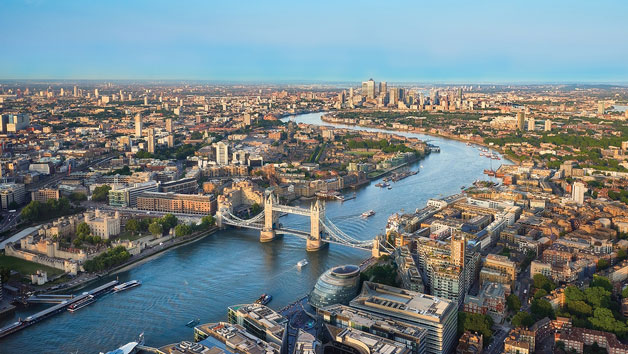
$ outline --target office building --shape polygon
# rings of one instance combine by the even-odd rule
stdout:
[[[341,328],[326,324],[323,329],[323,336],[330,339],[325,348],[329,353],[346,354],[362,353],[367,354],[409,354],[410,350],[404,344],[389,340],[370,333],[364,332],[351,328]]]
[[[78,87],[75,85],[73,89],[73,95],[74,97],[78,97]]]
[[[152,127],[148,129],[148,134],[147,138],[148,142],[148,152],[151,153],[155,153],[155,136],[154,127],[153,129]]]
[[[584,203],[584,195],[587,189],[584,183],[580,182],[574,182],[572,186],[572,200],[578,204],[579,205],[583,205]]]
[[[98,98],[99,96],[99,91],[100,90],[96,89],[95,88],[94,93],[95,98]]]
[[[388,90],[387,89],[387,82],[383,81],[379,83],[379,95],[383,95],[384,96],[386,95]]]
[[[21,130],[28,128],[30,124],[31,114],[21,114],[4,114],[0,116],[0,131],[3,133],[16,133]]]
[[[196,178],[189,177],[191,178],[185,178],[173,181],[164,182],[159,185],[159,191],[165,193],[174,193],[185,194],[196,193],[198,190],[198,183]]]
[[[221,141],[218,142],[214,144],[216,151],[216,163],[219,165],[228,165],[229,163],[229,145]]]
[[[360,270],[358,266],[354,265],[345,265],[332,268],[328,270],[320,276],[309,296],[309,303],[316,308],[320,308],[334,304],[348,304],[357,294],[359,290]]]
[[[457,322],[457,306],[454,302],[429,295],[366,281],[363,285],[361,293],[349,303],[351,307],[379,315],[384,317],[402,321],[426,329],[426,353],[433,354],[440,354],[451,353],[455,345]]]
[[[338,304],[328,306],[317,310],[317,312],[325,322],[339,328],[352,328],[400,343],[405,345],[410,349],[412,354],[418,354],[425,353],[425,339],[427,335],[427,330],[421,327],[397,320],[381,316],[347,306]]]
[[[535,119],[534,117],[530,117],[529,119],[528,117],[528,125],[527,130],[530,131],[534,131],[535,129]]]
[[[525,130],[524,129],[525,116],[524,112],[518,112],[516,122],[517,120],[517,129],[521,131]]]
[[[19,205],[23,204],[25,201],[26,192],[24,184],[8,183],[2,183],[0,186],[0,203],[1,207],[5,210],[9,209],[16,204]]]
[[[219,341],[227,351],[222,350],[216,345],[212,346],[211,350],[205,347],[193,352],[188,353],[193,354],[280,354],[282,346],[271,342],[267,342],[257,338],[240,325],[222,322],[198,325],[194,329],[194,340],[202,342],[196,344],[207,343],[208,345],[215,344],[215,340]],[[164,351],[162,346],[161,352],[176,354],[187,354],[188,352],[183,351],[176,347],[172,350]]]
[[[199,195],[181,194],[154,192],[146,192],[137,197],[137,208],[141,210],[174,213],[205,215],[213,215],[216,210],[216,199],[211,195]]]
[[[368,81],[362,83],[362,95],[367,97],[365,98],[369,99],[374,99],[375,97],[375,83],[373,79],[369,79]]]
[[[135,135],[138,139],[139,138],[142,136],[142,131],[143,127],[142,122],[142,118],[140,113],[137,113],[135,117]]]
[[[126,187],[114,184],[108,194],[110,206],[125,207],[136,207],[137,203],[137,197],[145,192],[157,192],[159,187],[157,181],[151,181],[136,183],[131,186]]]
[[[40,189],[36,191],[32,191],[31,194],[31,200],[43,203],[47,202],[50,199],[58,200],[60,196],[60,194],[59,189],[45,188],[44,189]]]
[[[243,327],[250,333],[267,342],[275,343],[281,346],[287,336],[287,329],[288,319],[266,306],[255,303],[253,304],[246,304],[236,305],[228,307],[228,319],[229,323],[236,324]]]

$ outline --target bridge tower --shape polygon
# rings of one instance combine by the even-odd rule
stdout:
[[[310,206],[310,234],[306,242],[306,251],[317,251],[328,244],[324,243],[321,238],[321,222],[325,216],[325,205],[318,200]]]
[[[273,241],[276,237],[276,233],[274,230],[276,226],[279,216],[279,212],[273,210],[273,204],[279,204],[278,199],[273,192],[266,192],[264,202],[264,227],[260,233],[260,242],[268,242]]]

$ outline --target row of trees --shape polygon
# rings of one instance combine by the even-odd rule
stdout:
[[[118,246],[105,252],[91,260],[89,260],[84,263],[84,267],[87,272],[96,272],[105,270],[123,263],[128,260],[131,256],[124,246]]]
[[[32,222],[42,221],[66,215],[74,212],[68,199],[64,197],[60,197],[58,200],[50,199],[44,203],[37,201],[32,201],[22,209],[21,216],[24,220]]]
[[[148,218],[140,219],[131,219],[127,221],[125,229],[133,234],[141,232],[149,232],[154,235],[159,236],[169,232],[174,227],[175,236],[178,237],[184,236],[196,231],[207,230],[216,224],[213,216],[209,215],[203,217],[200,224],[194,225],[179,224],[178,218],[172,214],[167,214],[162,217],[152,219]]]

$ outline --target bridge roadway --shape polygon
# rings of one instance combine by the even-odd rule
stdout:
[[[298,207],[283,205],[273,204],[272,207],[273,212],[282,212],[291,214],[295,214],[303,216],[310,216],[311,212],[309,209],[302,208]]]

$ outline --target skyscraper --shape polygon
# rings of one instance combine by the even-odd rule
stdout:
[[[148,98],[146,95],[144,98],[144,105],[148,105]]]
[[[166,121],[166,131],[170,133],[174,132],[173,131],[173,125],[172,118],[168,118]]]
[[[387,91],[387,82],[383,81],[379,83],[379,95],[386,95]]]
[[[367,97],[366,98],[370,99],[374,99],[375,97],[375,83],[373,79],[369,79],[368,81],[362,83],[362,94]]]
[[[218,165],[228,165],[229,161],[229,146],[225,143],[221,141],[220,141],[215,144],[216,152],[216,161]]]
[[[546,119],[544,125],[544,129],[547,133],[547,131],[551,131],[552,127],[552,121],[548,119]]]
[[[517,129],[521,131],[525,130],[524,129],[524,126],[525,116],[524,112],[517,112]]]
[[[528,126],[527,130],[530,131],[534,131],[535,129],[535,119],[534,117],[530,117],[529,119],[528,117]]]
[[[572,200],[578,204],[579,205],[583,205],[584,203],[584,193],[585,193],[587,189],[583,182],[574,182],[572,186]]]
[[[168,147],[170,148],[174,147],[174,135],[170,134],[169,136],[168,134],[167,141]]]
[[[598,113],[599,115],[603,115],[605,112],[605,105],[603,101],[599,101],[598,104]]]
[[[142,122],[142,118],[140,113],[137,113],[136,117],[135,115],[135,135],[138,139],[139,138],[142,136],[142,127],[143,129]]]
[[[461,268],[464,268],[465,262],[465,255],[466,239],[464,234],[456,234],[456,233],[451,236],[451,245],[450,243],[451,251],[451,259],[453,264]]]
[[[389,106],[396,106],[399,100],[399,89],[394,87],[389,89]]]
[[[149,128],[148,131],[148,152],[151,153],[155,153],[155,141],[154,128]]]
[[[76,85],[75,85],[73,89],[73,95],[74,97],[78,97],[78,89]]]
[[[97,99],[99,97],[99,93],[98,89],[95,89],[94,91],[94,95]]]

